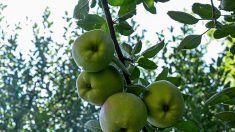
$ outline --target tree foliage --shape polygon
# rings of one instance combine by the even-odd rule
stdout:
[[[1,61],[0,96],[0,130],[12,131],[25,130],[35,131],[36,130],[40,131],[51,130],[63,130],[84,131],[84,122],[85,122],[98,116],[94,113],[98,110],[92,106],[84,104],[82,102],[77,95],[75,83],[76,78],[79,72],[71,56],[71,44],[74,40],[75,33],[72,33],[67,30],[71,24],[71,18],[65,17],[64,18],[68,25],[66,25],[64,33],[64,43],[56,41],[51,37],[53,32],[51,29],[53,26],[53,21],[49,20],[50,12],[47,8],[43,15],[43,20],[41,24],[37,23],[32,24],[32,28],[33,36],[32,43],[35,48],[30,50],[29,55],[25,58],[21,52],[17,52],[18,38],[19,30],[21,30],[20,25],[16,25],[16,27],[11,27],[15,32],[10,34],[7,29],[1,29],[1,52]],[[43,33],[49,33],[46,37]]]

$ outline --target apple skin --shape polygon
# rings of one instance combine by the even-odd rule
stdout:
[[[147,86],[147,90],[148,90],[143,96],[144,103],[146,104],[148,111],[148,122],[154,126],[161,128],[169,127],[176,123],[183,115],[184,109],[184,100],[182,95],[180,91],[175,85],[168,81],[162,80],[161,81],[157,81]]]
[[[72,54],[73,58],[77,65],[82,67],[85,70],[89,72],[96,72],[100,71],[108,66],[112,59],[115,51],[113,42],[110,36],[106,33],[101,30],[97,29],[95,30],[89,31],[83,34],[76,39],[72,47]]]
[[[143,101],[137,96],[131,93],[127,93],[121,92],[123,93],[117,93],[111,96],[106,100],[101,109],[99,114],[99,118],[101,129],[105,132],[138,132],[146,125],[147,121],[147,110],[145,105]]]
[[[105,69],[101,71],[97,72],[88,72],[84,71],[78,76],[76,86],[78,90],[78,94],[81,98],[94,105],[101,106],[105,101],[108,97],[118,92],[122,92],[123,91],[124,83],[123,79],[121,75],[118,70],[115,67],[111,66],[110,66]]]

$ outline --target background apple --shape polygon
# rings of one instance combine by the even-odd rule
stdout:
[[[178,120],[182,117],[184,110],[184,100],[182,95],[179,89],[174,85],[168,81],[163,80],[161,81],[157,81],[146,87],[148,91],[144,94],[143,98],[148,110],[148,122],[153,125],[157,127],[163,128],[168,127],[172,125]]]
[[[89,72],[97,72],[107,67],[114,55],[114,45],[112,40],[110,36],[106,33],[101,30],[97,30],[99,29],[95,30],[89,31],[83,34],[79,37],[78,37],[73,45],[72,50],[72,55],[77,65],[83,67],[83,69]]]
[[[99,115],[99,119],[101,127],[104,132],[139,132],[144,126],[147,122],[147,110],[145,105],[141,99],[137,96],[133,94],[129,93],[118,93],[109,97],[102,107]]]
[[[77,87],[79,96],[90,103],[94,104],[95,105],[102,105],[108,97],[114,94],[114,93],[121,92],[123,91],[124,83],[123,79],[121,75],[118,70],[114,67],[113,66],[109,66],[109,67],[99,72],[88,72],[84,71],[81,73],[80,74],[77,79]]]

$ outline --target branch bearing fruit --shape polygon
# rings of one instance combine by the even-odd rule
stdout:
[[[99,119],[101,127],[104,132],[139,132],[144,126],[147,122],[147,110],[145,105],[141,99],[137,96],[133,94],[129,93],[118,93],[109,97],[102,107],[99,115]]]
[[[184,100],[182,95],[179,89],[174,85],[168,81],[163,80],[161,81],[157,81],[147,86],[147,90],[148,90],[143,96],[143,98],[148,110],[148,122],[153,125],[160,128],[163,128],[171,126],[177,122],[182,116],[184,111]]]
[[[101,30],[97,30],[99,29],[95,30],[89,31],[83,34],[79,37],[76,40],[72,47],[72,54],[73,58],[78,66],[80,66],[85,70],[89,72],[96,72],[100,71],[108,66],[114,56],[114,53],[115,51],[113,42],[110,36],[106,33]]]
[[[108,97],[118,92],[122,92],[123,91],[124,83],[123,79],[121,75],[118,70],[114,67],[113,66],[109,66],[109,67],[99,72],[88,72],[84,71],[78,76],[76,85],[78,90],[78,93],[81,98],[94,105],[98,105],[99,106],[103,104]]]

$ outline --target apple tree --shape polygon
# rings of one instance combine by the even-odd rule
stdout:
[[[126,0],[117,1],[113,0],[103,0],[97,1],[79,0],[74,10],[74,16],[77,20],[77,25],[88,33],[98,29],[103,31],[109,33],[114,43],[116,51],[116,59],[112,62],[122,70],[126,85],[124,88],[124,92],[135,94],[144,100],[146,94],[153,94],[149,88],[155,83],[159,83],[160,80],[164,80],[172,85],[181,86],[181,92],[184,93],[184,98],[191,101],[186,101],[185,116],[175,116],[184,111],[184,109],[172,109],[170,105],[173,99],[172,95],[167,92],[161,91],[167,84],[157,85],[155,89],[160,88],[156,93],[161,94],[162,98],[158,95],[153,97],[145,103],[148,110],[148,123],[142,129],[142,131],[154,131],[154,129],[161,130],[164,128],[171,129],[175,128],[179,130],[186,131],[192,130],[199,131],[200,129],[209,130],[220,130],[233,128],[235,123],[233,102],[235,86],[232,88],[231,81],[234,81],[234,74],[229,70],[225,71],[222,63],[227,50],[218,58],[216,68],[212,63],[209,67],[209,72],[218,72],[219,76],[208,76],[207,73],[196,74],[200,67],[205,68],[203,61],[197,60],[193,60],[189,57],[190,62],[185,64],[180,61],[188,55],[199,47],[202,41],[204,35],[212,31],[211,36],[215,39],[220,39],[225,37],[232,42],[235,31],[234,19],[235,3],[231,0],[222,0],[219,7],[214,6],[213,0],[210,1],[210,4],[196,3],[192,5],[192,14],[179,11],[168,11],[167,15],[174,20],[184,24],[186,28],[182,28],[184,35],[178,46],[173,48],[173,54],[167,57],[166,55],[169,43],[176,42],[176,37],[171,40],[164,40],[164,35],[158,35],[161,41],[157,44],[150,47],[146,51],[141,51],[142,44],[141,40],[135,32],[134,26],[128,23],[136,13],[136,9],[137,5],[142,4],[149,13],[156,14],[156,5],[160,2],[168,2],[168,0],[164,1],[158,0],[136,0],[132,1]],[[115,118],[106,119],[106,125],[103,125],[102,120],[99,125],[98,121],[88,122],[88,128],[92,129],[101,126],[102,131],[131,131],[132,129],[124,125],[116,124],[112,124]],[[197,24],[200,21],[206,21],[206,30],[200,34],[195,34],[189,30],[191,25]],[[166,64],[170,64],[170,67],[164,67],[161,73],[157,75],[158,65],[154,62],[158,59],[159,61],[161,57],[156,55],[163,49],[162,57]],[[96,7],[102,9],[104,15],[99,15],[103,13],[89,14],[89,9]],[[234,43],[232,46],[228,46],[231,59],[234,60]],[[176,63],[170,61],[173,56],[176,57],[184,57],[172,60],[181,62],[179,67]],[[169,73],[175,74],[179,69],[182,73],[176,77],[168,76]],[[206,118],[213,122],[217,119],[221,120],[214,124],[202,121]],[[196,65],[196,67],[191,69],[183,70],[186,65]],[[128,36],[129,42],[122,42],[122,36]],[[182,100],[171,105],[177,108],[179,104],[185,102]],[[202,79],[203,74],[207,74],[203,77],[211,77],[211,79]],[[105,116],[104,111],[99,118],[103,119]],[[231,80],[228,79],[228,73],[233,76]],[[207,86],[203,86],[203,81],[206,81]],[[222,10],[226,12],[226,15],[222,15]],[[174,100],[181,98],[179,94]],[[193,100],[197,100],[198,104],[194,104]],[[173,117],[177,117],[178,121],[174,121]],[[198,78],[198,84],[193,81]],[[125,119],[122,124],[128,124]],[[87,66],[82,66],[82,69],[86,69]],[[172,123],[166,122],[166,120],[173,121]],[[156,106],[156,103],[162,104],[160,106]],[[167,112],[178,113],[175,115]],[[195,95],[200,96],[200,98],[193,96]],[[107,127],[111,124],[114,127]],[[84,58],[89,58],[84,54]],[[216,87],[214,91],[211,87]],[[152,116],[152,112],[157,116]],[[93,44],[86,43],[88,46]],[[224,17],[221,21],[220,17]],[[210,110],[214,108],[212,113]],[[127,128],[123,129],[123,125]],[[112,13],[109,12],[112,8]],[[173,27],[170,31],[173,32]],[[162,102],[157,102],[162,99]],[[115,21],[112,20],[114,16]],[[214,83],[215,79],[218,81]],[[104,106],[107,105],[105,101]],[[160,115],[162,111],[164,114]],[[181,82],[182,78],[184,83]],[[84,59],[81,57],[80,60]],[[204,68],[202,71],[205,72]],[[80,89],[79,85],[77,88]],[[109,112],[107,108],[107,113]],[[114,112],[113,114],[118,114]]]
[[[34,48],[30,50],[26,58],[22,52],[17,51],[21,31],[24,23],[19,23],[15,25],[8,25],[2,13],[7,6],[0,4],[0,88],[0,131],[95,131],[109,131],[111,127],[121,131],[142,131],[146,132],[163,131],[234,131],[235,123],[234,115],[235,79],[234,64],[235,60],[234,29],[234,0],[220,0],[221,6],[215,7],[212,0],[210,0],[210,4],[200,3],[194,3],[188,13],[179,11],[169,11],[166,15],[183,25],[180,27],[170,27],[165,29],[171,36],[167,40],[162,33],[156,33],[156,37],[160,41],[156,44],[152,44],[147,41],[143,41],[146,36],[144,29],[140,35],[136,32],[138,25],[133,18],[136,14],[136,7],[142,5],[148,13],[157,14],[156,10],[159,3],[171,2],[167,0],[79,0],[75,6],[73,19],[66,11],[63,19],[67,24],[63,26],[64,32],[61,41],[53,38],[53,30],[54,22],[50,18],[51,11],[47,8],[42,17],[44,21],[36,23],[27,22],[32,28],[33,39],[31,40]],[[98,65],[106,65],[105,71],[87,72],[76,58],[72,47],[82,35],[97,30],[101,33],[90,35],[86,41],[93,41],[96,45],[97,40],[102,41],[107,40],[110,47],[114,47],[115,51],[104,57],[112,57],[110,63],[105,63],[98,61]],[[223,43],[225,49],[209,64],[204,61],[203,57],[207,52],[207,46],[216,41]],[[204,20],[207,30],[199,34],[194,33],[197,29],[193,26]],[[163,105],[167,99],[169,103],[175,101],[176,106],[182,106],[174,110],[170,105]],[[101,48],[95,45],[88,48],[98,54]],[[157,92],[151,92],[154,84],[159,85]],[[99,98],[88,94],[91,89],[95,91],[90,94],[100,94]],[[164,111],[176,113],[177,116],[168,116]],[[105,91],[97,92],[98,87],[103,87]],[[157,117],[148,115],[154,106],[153,114]],[[98,106],[94,105],[93,100],[98,101]],[[79,94],[79,88],[86,97]],[[167,89],[173,89],[174,92],[167,92]],[[160,110],[155,110],[158,106],[162,106]],[[170,120],[170,125],[167,125],[166,120]],[[86,63],[91,64],[90,57]],[[96,68],[97,64],[92,64],[91,66]],[[89,88],[88,91],[79,87]],[[97,37],[103,34],[107,37]],[[85,52],[80,56],[84,57]],[[180,29],[180,33],[175,31]]]

